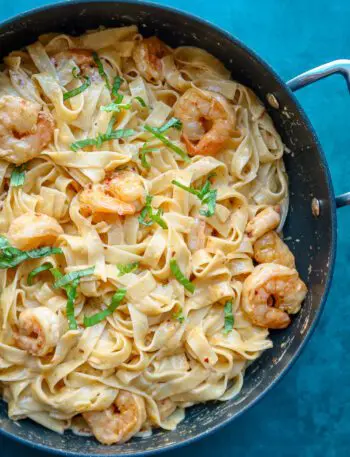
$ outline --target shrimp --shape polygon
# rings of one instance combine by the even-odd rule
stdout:
[[[307,292],[307,288],[304,282],[300,279],[297,271],[288,267],[271,263],[266,263],[255,267],[253,271],[246,279],[243,285],[241,306],[243,310],[251,322],[255,325],[266,328],[280,329],[288,326],[291,322],[289,314],[295,314],[300,310],[301,304],[305,297]]]
[[[102,411],[94,411],[82,413],[84,418],[90,427],[97,440],[103,444],[107,444],[123,443],[127,441],[140,430],[146,419],[145,403],[142,397],[124,390],[120,390],[113,405]]]
[[[69,60],[73,60],[79,68],[83,71],[87,70],[89,68],[96,66],[93,57],[92,51],[84,49],[77,49],[73,48],[68,50],[60,52],[54,55],[53,59],[55,63],[59,64],[62,62]]]
[[[51,114],[43,111],[41,106],[37,102],[29,101],[17,96],[5,95],[0,98],[0,158],[17,165],[24,163],[40,155],[41,151],[50,143],[53,137],[54,127],[54,121]]]
[[[249,238],[255,240],[259,238],[266,233],[277,228],[280,222],[280,210],[279,206],[273,207],[269,206],[255,215],[251,221],[247,225],[245,231]]]
[[[161,59],[170,52],[167,46],[155,36],[148,38],[141,41],[137,44],[133,52],[133,57],[136,67],[142,76],[149,82],[156,82],[164,80],[163,68]]]
[[[295,268],[295,261],[294,256],[285,243],[281,239],[275,231],[270,231],[261,237],[255,242],[253,246],[254,252],[254,259],[259,263],[274,263],[285,266],[291,268]]]
[[[59,223],[53,218],[45,214],[28,212],[14,219],[10,225],[8,233],[8,238],[17,249],[34,249],[43,246],[53,245],[59,235],[63,234],[63,230]]]
[[[174,115],[183,122],[183,139],[190,155],[215,155],[221,150],[233,134],[235,125],[235,114],[228,102],[222,95],[213,92],[190,88],[178,100],[174,108]]]
[[[59,338],[59,318],[52,310],[43,306],[39,306],[41,307],[26,309],[20,313],[18,321],[18,331],[13,334],[17,345],[20,348],[35,356],[44,356],[53,350],[57,345]]]
[[[134,172],[129,170],[125,170],[117,173],[106,179],[103,183],[90,185],[82,191],[79,198],[81,211],[84,216],[88,216],[92,214],[117,214],[121,216],[135,214],[135,212],[141,209],[145,200],[145,190],[140,176]]]

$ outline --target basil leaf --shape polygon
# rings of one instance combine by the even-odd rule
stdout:
[[[139,102],[142,107],[146,108],[147,106],[147,105],[142,97],[138,96],[136,96],[135,99],[136,100]]]
[[[86,77],[85,78],[85,82],[80,86],[74,89],[63,94],[63,100],[65,101],[69,99],[78,95],[86,90],[91,84],[90,78]]]
[[[134,135],[135,131],[132,129],[121,129],[113,131],[109,131],[112,127],[113,129],[114,119],[112,115],[106,134],[99,134],[96,138],[92,138],[79,141],[71,144],[70,148],[75,152],[84,147],[92,145],[100,147],[103,142],[115,139],[125,138]]]
[[[74,152],[77,152],[78,150],[83,148],[87,146],[95,146],[96,144],[96,139],[90,138],[86,138],[88,139],[78,141],[74,143],[71,144],[70,147]]]
[[[170,269],[177,281],[185,287],[185,289],[192,293],[193,293],[195,289],[195,285],[187,278],[185,276],[180,269],[175,259],[170,260]]]
[[[28,275],[27,279],[27,283],[30,287],[33,283],[33,278],[40,273],[44,271],[46,271],[52,269],[53,267],[52,263],[48,262],[47,262],[45,263],[44,263],[38,267],[32,270]]]
[[[19,166],[14,168],[11,174],[10,181],[10,186],[13,187],[19,187],[23,186],[25,180],[25,176],[26,164],[23,164]]]
[[[93,52],[93,57],[94,61],[96,64],[97,65],[100,76],[104,79],[107,87],[110,92],[111,90],[111,88],[109,80],[107,74],[106,74],[102,63],[97,53],[95,52]]]
[[[182,126],[182,122],[177,118],[176,117],[172,117],[169,121],[167,121],[164,125],[157,129],[159,133],[163,133],[164,132],[170,128],[174,128],[178,130],[181,130]]]
[[[203,200],[201,201],[205,204],[207,204],[207,210],[202,209],[199,211],[201,215],[203,215],[207,217],[211,217],[214,215],[216,206],[217,191],[216,189],[214,190],[210,190]]]
[[[65,289],[67,294],[66,315],[66,316],[68,320],[69,329],[72,330],[76,330],[78,327],[77,322],[75,318],[74,311],[74,306],[77,293],[77,288],[79,283],[78,279],[77,279],[72,282],[72,284],[66,286]]]
[[[184,322],[185,318],[183,314],[183,311],[181,307],[180,310],[176,312],[172,315],[174,319],[178,320],[181,324]]]
[[[191,187],[189,187],[183,184],[176,180],[172,180],[171,183],[184,190],[195,195],[199,198],[200,198],[200,191],[197,190]]]
[[[109,112],[120,112],[122,108],[123,109],[129,109],[131,108],[131,104],[120,104],[113,102],[107,105],[101,106],[100,110],[102,111]]]
[[[10,244],[9,242],[4,236],[0,236],[0,250],[2,250],[2,249],[10,246]]]
[[[158,131],[157,129],[147,125],[146,126],[145,124],[144,129],[150,133],[151,133],[158,139],[166,146],[170,149],[172,150],[180,156],[184,161],[189,162],[190,160],[188,154],[179,147],[173,143],[167,138]]]
[[[234,323],[234,317],[232,311],[232,300],[230,300],[225,303],[224,310],[224,328],[223,333],[226,335],[232,331]]]
[[[123,81],[123,80],[120,76],[116,76],[114,79],[112,90],[112,96],[116,97],[120,97],[121,93],[120,95],[118,92]]]
[[[112,314],[120,304],[124,298],[126,294],[127,290],[125,289],[118,289],[116,293],[113,296],[110,304],[107,309],[104,310],[93,315],[88,317],[84,317],[84,323],[85,327],[90,327],[97,324],[102,321],[108,316]]]
[[[63,287],[73,282],[74,281],[86,276],[92,275],[94,273],[95,267],[90,267],[90,268],[74,271],[67,274],[63,276],[57,280],[56,281],[53,286],[54,288],[58,288]]]
[[[207,209],[200,209],[199,213],[204,216],[208,217],[212,217],[215,213],[217,193],[217,189],[210,189],[210,182],[208,179],[202,188],[202,189],[198,190],[192,187],[189,187],[184,185],[178,181],[172,179],[172,184],[173,184],[182,189],[196,196],[201,200],[202,204],[207,204]]]
[[[139,266],[139,262],[132,262],[134,263],[124,264],[117,264],[117,269],[118,267],[119,272],[118,276],[122,276],[136,270]]]
[[[148,162],[145,155],[151,152],[158,151],[160,150],[157,148],[147,148],[146,143],[145,143],[143,147],[141,149],[139,153],[140,154],[141,164],[143,168],[150,169],[151,167],[150,163]]]
[[[163,211],[160,209],[158,209],[157,213],[153,213],[153,209],[151,206],[152,196],[148,195],[146,198],[146,202],[145,206],[142,210],[139,217],[138,218],[139,223],[146,226],[151,226],[154,222],[159,224],[163,229],[167,229],[168,227],[164,219],[161,218]]]
[[[24,261],[29,259],[45,257],[46,256],[56,254],[61,254],[63,253],[60,248],[44,247],[36,249],[26,251],[22,251],[16,248],[9,246],[3,246],[1,249],[2,251],[0,255],[0,269],[12,268],[18,265]],[[4,242],[2,239],[2,245]]]

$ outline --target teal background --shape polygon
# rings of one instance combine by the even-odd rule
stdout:
[[[349,234],[350,208],[344,208],[338,211],[338,252],[333,283],[324,313],[311,340],[294,366],[279,384],[258,404],[224,429],[205,439],[180,450],[166,453],[167,457],[174,457],[180,453],[184,457],[189,457],[195,453],[203,457],[223,457],[235,455],[241,457],[265,456],[270,453],[284,457],[343,457],[350,455],[350,293],[350,239]],[[307,69],[337,58],[350,58],[350,0],[342,0],[168,0],[156,2],[183,9],[198,15],[224,28],[243,41],[269,63],[283,79],[287,80]],[[336,193],[350,191],[350,162],[348,158],[350,146],[350,97],[344,81],[339,77],[332,77],[300,91],[297,96],[316,130],[326,154]],[[46,4],[48,0],[17,0],[11,2],[0,0],[0,21],[28,9]],[[0,456],[44,457],[49,455],[0,437]]]

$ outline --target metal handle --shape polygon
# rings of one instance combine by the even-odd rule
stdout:
[[[350,91],[350,60],[344,59],[340,59],[325,64],[312,69],[305,72],[290,80],[286,83],[289,88],[293,91],[295,91],[319,80],[327,77],[333,74],[339,73],[344,77],[346,81],[348,86],[348,90]],[[350,192],[348,192],[343,194],[336,197],[336,204],[338,208],[343,206],[350,205]]]

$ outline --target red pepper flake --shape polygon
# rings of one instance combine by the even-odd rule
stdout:
[[[207,356],[204,360],[204,362],[209,363],[209,360]]]

